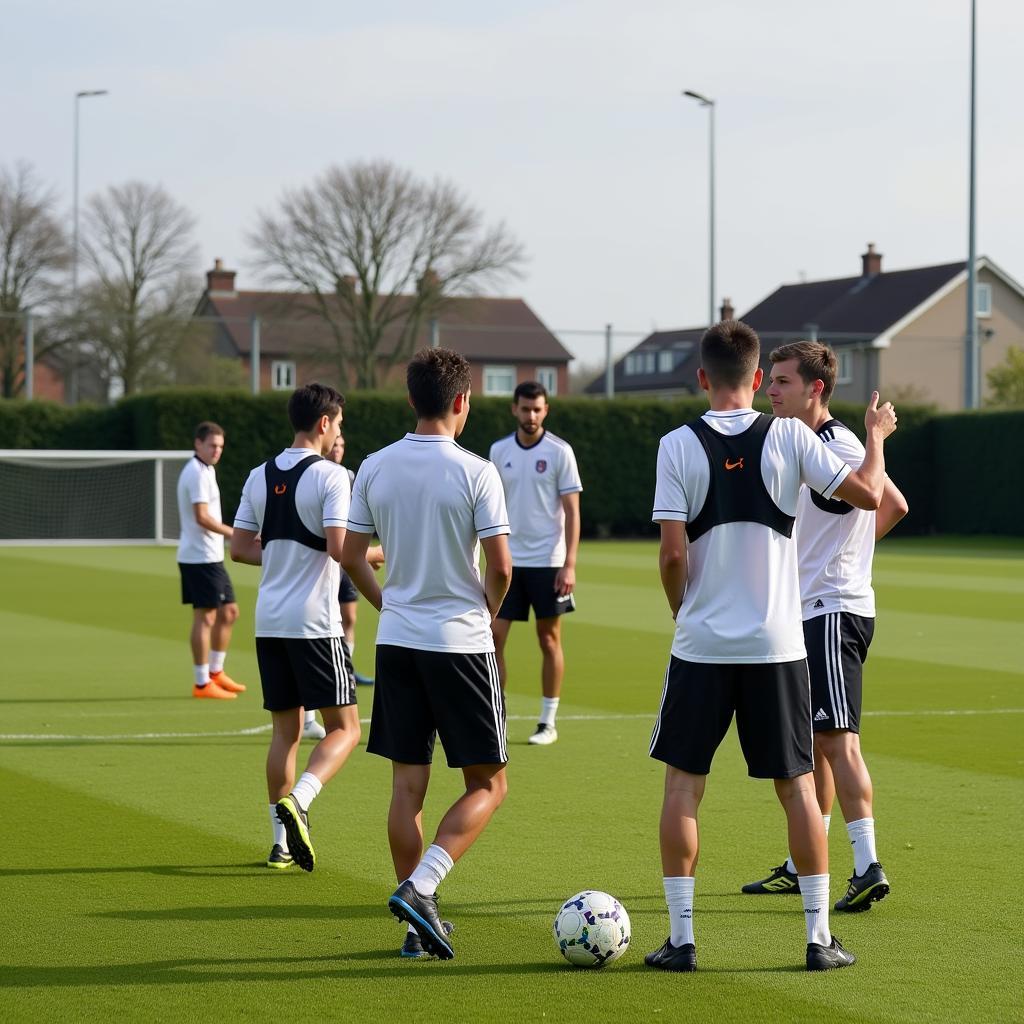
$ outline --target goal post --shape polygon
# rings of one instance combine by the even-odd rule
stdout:
[[[190,450],[70,450],[0,449],[0,545],[176,544],[180,530],[175,487],[181,470],[194,453]]]

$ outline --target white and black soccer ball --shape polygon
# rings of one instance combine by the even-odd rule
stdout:
[[[560,952],[573,966],[588,967],[602,967],[620,957],[625,951],[630,941],[631,927],[627,912],[617,899],[605,892],[593,890],[585,890],[573,896],[563,904],[556,915],[553,925],[553,937]]]

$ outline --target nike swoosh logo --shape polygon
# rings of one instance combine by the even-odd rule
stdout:
[[[742,457],[735,462],[730,462],[727,458],[724,464],[726,470],[732,470],[738,468],[743,468],[743,459]]]

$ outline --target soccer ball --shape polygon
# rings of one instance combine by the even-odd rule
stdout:
[[[573,896],[563,904],[556,915],[552,929],[555,942],[562,955],[574,966],[589,967],[602,967],[620,957],[625,951],[630,941],[631,929],[629,917],[624,907],[612,896],[602,891],[586,890]]]

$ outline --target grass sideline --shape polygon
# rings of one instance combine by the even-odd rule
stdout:
[[[455,962],[408,962],[395,955],[403,934],[383,905],[393,886],[384,826],[390,779],[387,764],[359,749],[312,809],[317,872],[270,872],[260,866],[270,844],[262,770],[266,741],[250,632],[257,571],[231,567],[243,611],[228,667],[251,691],[230,704],[189,700],[188,611],[178,605],[173,548],[0,548],[0,628],[5,639],[0,700],[0,784],[8,798],[0,918],[0,982],[4,1020],[313,1020],[357,1014],[361,1021],[546,1021],[567,1019],[863,1022],[1019,1020],[1023,948],[1014,905],[1022,888],[1024,542],[952,538],[885,542],[877,556],[878,628],[868,667],[864,745],[875,782],[879,847],[894,893],[868,914],[833,918],[833,928],[861,960],[853,969],[819,977],[802,973],[803,923],[798,899],[740,896],[739,885],[761,875],[784,854],[784,823],[769,784],[746,779],[734,734],[717,756],[705,804],[695,914],[700,970],[693,976],[666,976],[644,969],[641,956],[666,936],[656,832],[662,772],[645,754],[672,632],[650,542],[584,544],[579,571],[579,611],[566,622],[567,678],[558,745],[537,749],[525,745],[540,700],[532,625],[513,628],[510,653],[510,796],[487,832],[442,887],[442,907],[457,924]],[[622,899],[633,921],[633,945],[621,961],[602,972],[574,970],[559,959],[550,935],[550,921],[563,898],[586,886],[606,889]],[[425,816],[428,832],[459,786],[440,758]],[[838,807],[831,836],[833,900],[850,872],[850,855]],[[369,670],[374,616],[362,603],[357,664]],[[371,696],[359,690],[365,717]]]

